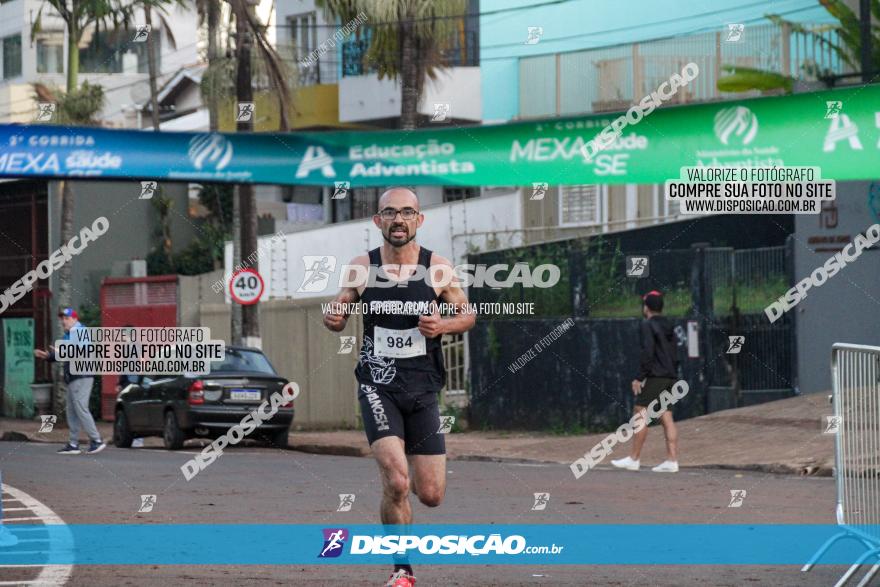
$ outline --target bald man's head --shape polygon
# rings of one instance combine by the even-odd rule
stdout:
[[[403,187],[396,187],[386,190],[380,197],[378,203],[378,210],[380,211],[388,207],[400,209],[404,207],[411,207],[419,211],[419,202],[417,194],[411,189]]]
[[[404,246],[415,238],[417,229],[421,225],[423,218],[420,213],[420,207],[418,197],[413,190],[403,187],[396,187],[387,190],[379,197],[378,212],[373,221],[381,231],[383,236],[388,243],[396,247]]]

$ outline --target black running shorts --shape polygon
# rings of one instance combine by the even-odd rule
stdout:
[[[444,434],[439,432],[440,426],[438,392],[414,392],[387,391],[378,386],[359,383],[358,396],[365,430],[370,446],[378,439],[390,436],[396,436],[404,440],[406,454],[419,455],[438,455],[445,454],[445,441]]]
[[[654,401],[660,399],[660,395],[662,391],[670,391],[676,380],[672,378],[656,377],[647,377],[640,394],[635,397],[635,405],[647,407]],[[659,411],[659,404],[654,409]]]

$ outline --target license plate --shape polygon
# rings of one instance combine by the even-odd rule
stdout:
[[[253,401],[261,401],[261,392],[258,390],[234,389],[230,391],[230,399],[234,400]]]

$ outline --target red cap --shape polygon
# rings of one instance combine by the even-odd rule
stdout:
[[[74,308],[66,307],[59,309],[58,317],[71,317],[76,320],[78,320],[78,315]]]

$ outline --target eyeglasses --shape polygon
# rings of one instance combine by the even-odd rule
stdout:
[[[378,215],[384,220],[391,221],[395,219],[398,213],[400,214],[403,220],[413,220],[419,215],[419,211],[409,207],[398,210],[398,209],[388,207],[380,211]]]

